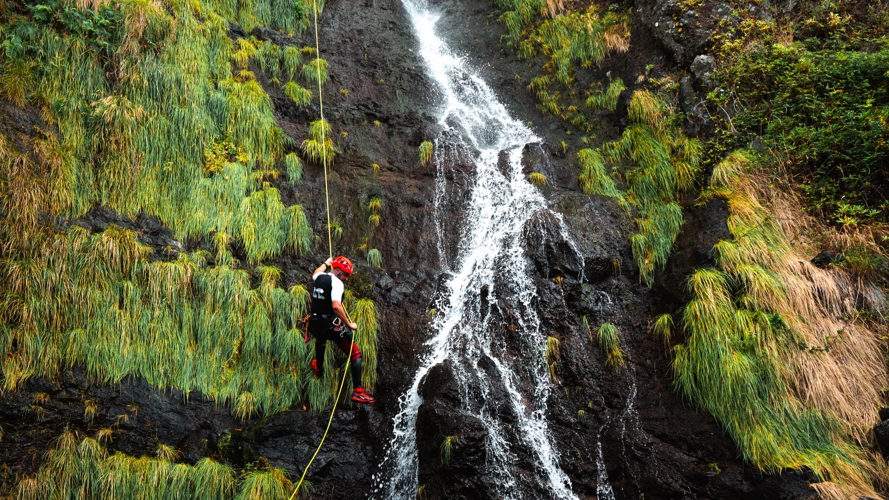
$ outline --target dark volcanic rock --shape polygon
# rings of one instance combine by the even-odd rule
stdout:
[[[879,422],[874,428],[874,433],[876,440],[884,459],[889,460],[889,419]]]

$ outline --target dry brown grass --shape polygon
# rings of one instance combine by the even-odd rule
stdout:
[[[76,5],[81,9],[91,9],[97,11],[104,5],[110,3],[110,0],[76,0]]]
[[[875,224],[859,227],[849,226],[838,230],[828,226],[802,209],[804,205],[799,196],[790,186],[782,185],[778,190],[773,186],[774,180],[758,179],[752,187],[757,196],[767,200],[777,222],[788,239],[797,247],[802,246],[806,253],[814,254],[825,249],[842,253],[852,248],[861,248],[884,258],[889,258],[889,251],[878,243],[883,237],[889,236],[889,227],[883,224]]]
[[[564,5],[564,0],[546,0],[547,9],[551,17],[555,17],[563,11]]]
[[[609,50],[621,53],[625,53],[629,51],[630,45],[630,38],[628,30],[626,26],[622,24],[619,24],[605,32],[604,37],[605,43]]]
[[[867,487],[860,484],[852,484],[830,481],[824,481],[822,482],[810,484],[818,493],[820,498],[826,500],[844,500],[864,498],[884,498],[875,488]],[[871,452],[867,453],[868,462],[865,464],[861,464],[865,472],[872,478],[876,479],[879,491],[885,491],[886,486],[889,485],[889,467],[880,455],[876,453]]]
[[[735,240],[720,243],[715,249],[717,260],[721,267],[746,284],[749,307],[776,313],[788,328],[786,342],[799,344],[776,354],[786,361],[782,375],[792,389],[794,399],[802,408],[831,414],[841,426],[834,442],[851,441],[866,449],[883,400],[881,391],[889,375],[883,358],[884,346],[880,334],[885,332],[880,322],[862,320],[861,308],[880,318],[886,297],[879,287],[836,266],[822,269],[811,264],[811,259],[826,246],[838,245],[828,249],[841,250],[851,245],[873,244],[873,235],[840,235],[805,213],[798,199],[787,186],[775,186],[774,175],[757,175],[747,157],[733,155],[714,169],[711,181],[714,195],[726,198],[731,214],[727,222]],[[813,485],[823,498],[845,498],[876,495],[872,483],[886,483],[887,469],[881,458],[860,449],[861,456],[845,463],[823,464],[827,481]],[[815,466],[821,458],[811,457]],[[750,259],[758,265],[749,265]]]
[[[886,300],[880,289],[837,268],[820,269],[809,262],[819,250],[812,240],[813,235],[823,236],[834,242],[832,231],[804,212],[798,198],[770,186],[763,178],[751,183],[748,192],[761,200],[768,199],[768,209],[790,246],[774,268],[788,291],[786,303],[777,303],[776,309],[799,334],[806,348],[798,350],[793,361],[798,368],[794,387],[799,397],[808,407],[829,411],[847,425],[850,436],[863,443],[877,420],[877,410],[882,404],[881,390],[889,377],[882,355],[883,344],[874,328],[857,319],[857,308],[863,304],[876,310]]]

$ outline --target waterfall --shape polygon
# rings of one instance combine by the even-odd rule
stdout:
[[[562,237],[568,236],[560,215],[550,212],[542,195],[528,182],[522,171],[522,153],[527,145],[541,142],[529,128],[514,118],[464,59],[456,56],[434,32],[438,15],[413,0],[403,0],[419,43],[420,54],[441,95],[440,124],[444,132],[436,142],[436,205],[448,197],[445,179],[450,157],[470,158],[475,170],[470,193],[465,202],[457,255],[449,259],[442,243],[444,222],[436,220],[442,264],[449,273],[419,368],[399,402],[399,411],[393,421],[393,435],[374,481],[374,496],[385,498],[414,498],[418,484],[418,466],[416,436],[417,413],[423,401],[417,391],[430,368],[448,360],[460,369],[454,371],[463,410],[483,423],[486,429],[486,472],[498,498],[524,498],[530,495],[522,487],[530,481],[547,489],[554,498],[574,498],[570,480],[560,466],[559,455],[552,442],[545,414],[551,387],[545,363],[545,336],[540,330],[540,320],[532,305],[537,293],[524,250],[526,227],[531,219],[540,215],[559,224]],[[534,478],[525,478],[515,467],[517,449],[533,458]],[[505,394],[509,402],[496,408],[489,402],[495,398],[495,394]],[[509,314],[512,324],[507,334],[503,316]],[[510,424],[503,423],[501,412],[508,411]],[[512,349],[507,352],[504,336],[509,335]],[[486,369],[479,369],[479,361],[485,359]]]

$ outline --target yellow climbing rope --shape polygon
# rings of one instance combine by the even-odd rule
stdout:
[[[324,433],[314,453],[305,467],[300,479],[295,488],[289,500],[296,497],[310,467],[320,451],[329,432],[336,409],[344,387],[352,355],[352,349],[358,339],[358,334],[355,330],[353,342],[350,346],[350,352],[346,359],[342,377]],[[321,142],[322,146],[326,144],[326,130],[324,117],[321,75],[319,32],[318,27],[318,13],[317,0],[313,0],[314,30],[316,49],[316,58],[315,62],[317,78],[320,118],[322,123],[321,130]],[[332,245],[332,230],[330,216],[330,207],[328,181],[328,171],[329,159],[326,155],[326,149],[322,149],[325,153],[322,157],[322,162],[324,174],[325,196],[327,220],[329,257],[333,258]]]

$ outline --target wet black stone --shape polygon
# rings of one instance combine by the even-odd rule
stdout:
[[[882,454],[885,459],[889,460],[889,419],[886,419],[877,424],[874,428],[874,433],[877,443]]]

